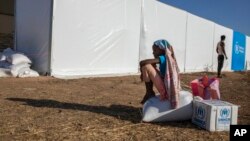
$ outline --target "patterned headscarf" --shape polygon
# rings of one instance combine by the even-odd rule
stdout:
[[[161,39],[154,42],[155,47],[156,46],[163,50],[166,50],[167,47],[171,46],[168,41],[164,40],[165,39]]]

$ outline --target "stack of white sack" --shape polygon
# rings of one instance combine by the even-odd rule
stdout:
[[[176,121],[191,120],[193,112],[192,102],[193,100],[193,96],[190,92],[186,91],[180,91],[179,102],[179,107],[176,109],[172,109],[170,102],[168,100],[164,101],[161,101],[159,95],[156,96],[151,98],[147,101],[146,102],[143,107],[143,115],[142,120],[145,122],[157,122],[172,121]]]
[[[9,48],[8,48],[4,50],[0,57],[2,66],[1,64],[0,68],[1,67],[7,69],[9,69],[12,76],[17,77],[22,77],[20,78],[27,77],[37,77],[40,75],[37,72],[31,69],[30,70],[31,63],[32,63],[30,59],[22,53],[16,52]]]

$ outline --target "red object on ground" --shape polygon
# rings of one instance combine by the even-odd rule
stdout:
[[[199,96],[198,88],[199,80],[200,79],[194,79],[196,80],[191,81],[191,86],[193,95],[195,96]]]
[[[194,96],[199,96],[203,98],[204,99],[220,99],[219,82],[219,80],[218,79],[214,77],[215,78],[209,78],[206,76],[201,77],[203,78],[193,80],[190,84],[192,89],[192,92]]]

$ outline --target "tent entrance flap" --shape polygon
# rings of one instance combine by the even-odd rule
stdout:
[[[52,1],[50,0],[43,0],[39,1],[29,0],[16,0],[15,7],[16,5],[15,13],[16,17],[15,21],[16,25],[16,50],[25,54],[32,60],[32,68],[42,74],[49,73],[50,69],[50,50],[51,42],[50,44],[51,32],[51,23]]]

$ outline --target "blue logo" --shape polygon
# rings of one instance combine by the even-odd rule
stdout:
[[[221,108],[220,115],[223,119],[224,118],[225,118],[229,117],[230,113],[230,109],[226,108],[222,109]]]
[[[232,62],[231,69],[236,71],[240,71],[245,69],[245,64],[246,48],[246,36],[244,34],[237,32],[234,31],[233,36],[232,53]]]
[[[199,106],[200,107],[196,108],[196,114],[199,119],[204,119],[205,115],[205,109],[203,107]]]
[[[240,46],[238,42],[236,42],[234,49],[235,47],[235,54],[241,54],[239,53],[244,54],[245,50],[245,48],[241,46]]]

